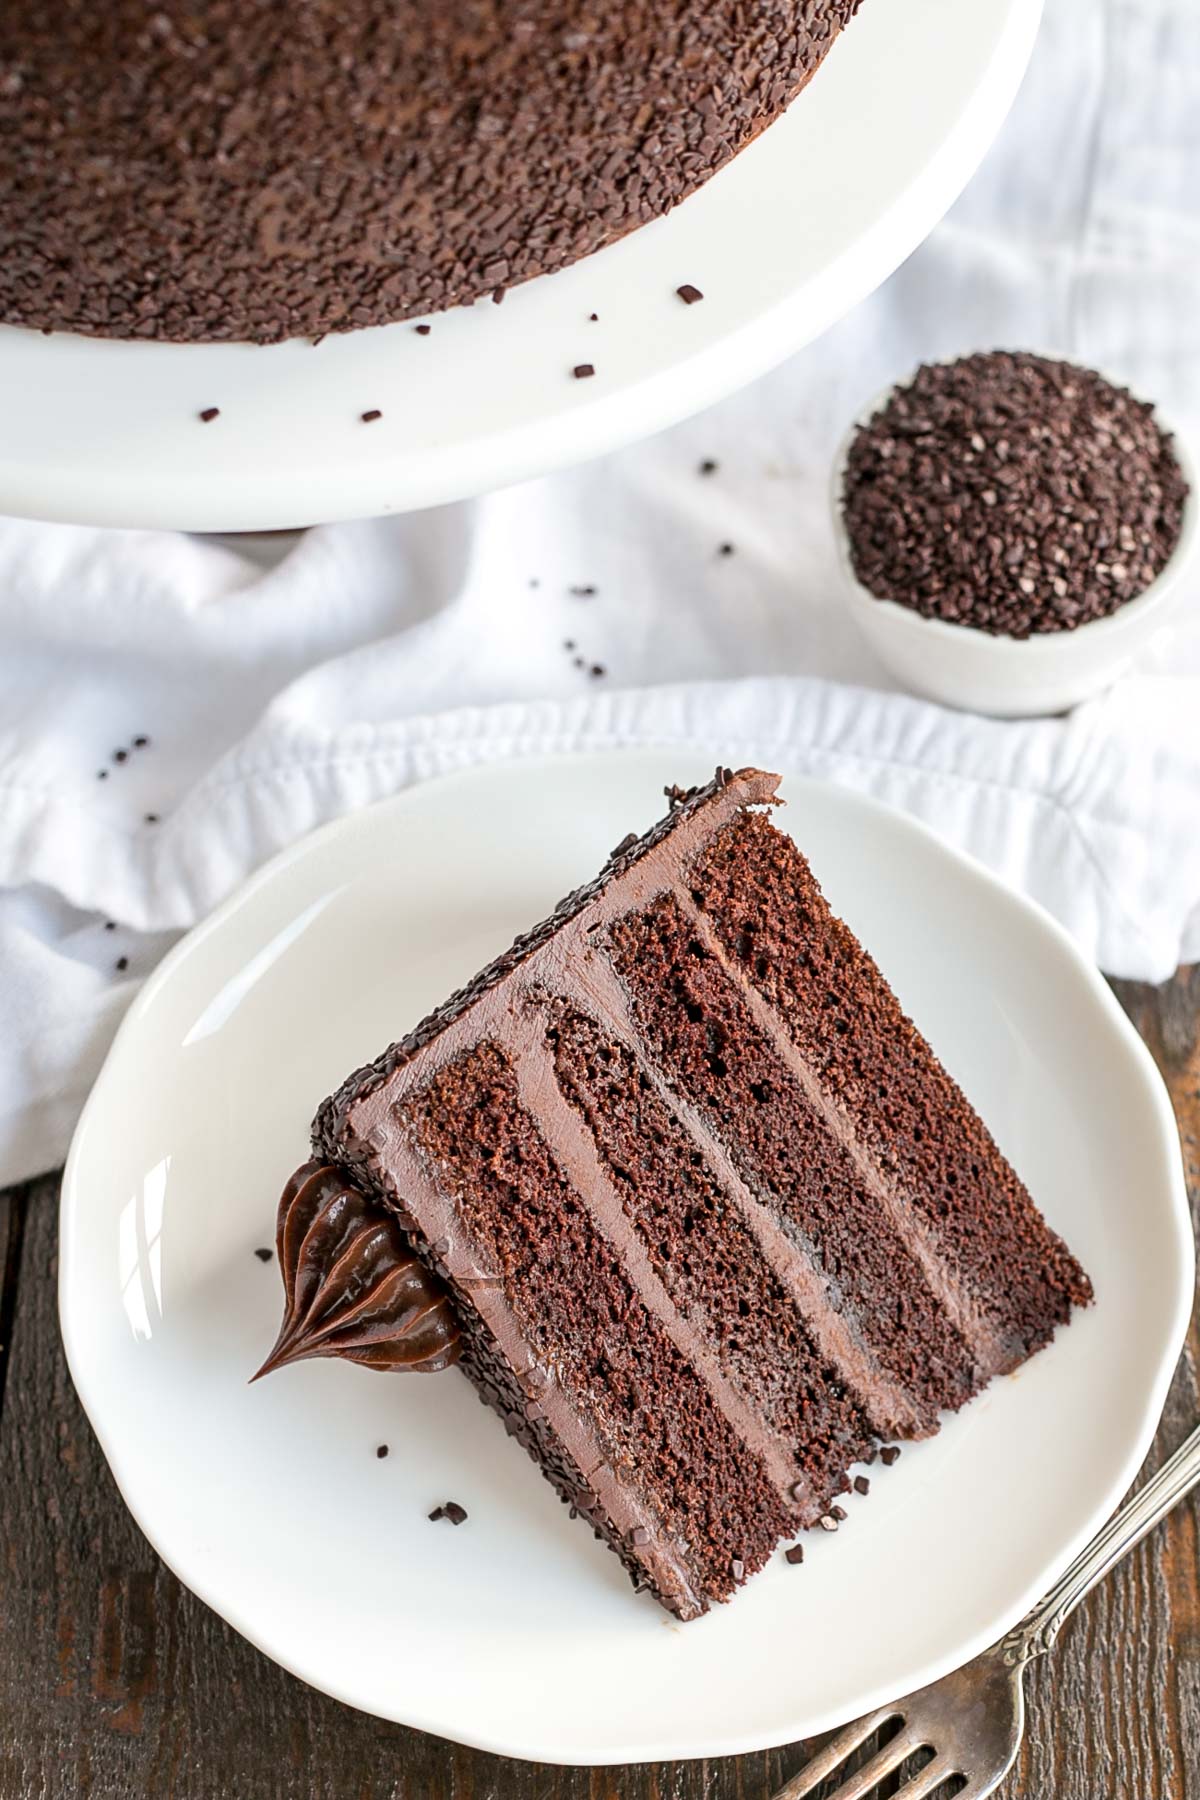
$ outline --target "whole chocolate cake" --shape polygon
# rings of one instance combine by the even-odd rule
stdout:
[[[324,1104],[313,1127],[315,1157],[287,1187],[278,1218],[289,1313],[268,1367],[306,1355],[347,1354],[378,1367],[441,1367],[455,1359],[552,1482],[664,1605],[686,1620],[726,1597],[785,1539],[818,1522],[835,1530],[849,1469],[887,1438],[926,1436],[989,1381],[1039,1350],[1091,1286],[850,930],[832,915],[797,845],[770,822],[778,777],[748,768],[671,797],[671,812],[643,837],[620,844],[599,876]]]
[[[859,0],[629,0],[583,8],[573,0],[188,0],[5,0],[0,19],[0,320],[121,338],[273,341],[404,319],[478,298],[570,262],[671,209],[777,117],[809,79]]]

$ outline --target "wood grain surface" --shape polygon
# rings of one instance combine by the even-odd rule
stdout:
[[[55,1316],[56,1181],[48,1180],[0,1196],[0,1781],[0,1800],[174,1800],[617,1800],[766,1800],[805,1757],[805,1745],[734,1759],[601,1770],[556,1769],[501,1760],[357,1714],[305,1687],[262,1657],[189,1594],[160,1563],[126,1513],[67,1377]],[[1200,1800],[1200,1506],[1193,1497],[1085,1604],[1029,1680],[1030,1723],[1021,1763],[1000,1794],[1013,1800]],[[1117,992],[1168,1078],[1180,1123],[1194,1208],[1200,1203],[1200,971],[1192,969],[1158,991],[1124,984]],[[1155,1467],[1200,1419],[1195,1323],[1147,1470]]]

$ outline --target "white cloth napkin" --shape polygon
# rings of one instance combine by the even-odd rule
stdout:
[[[1059,349],[1128,380],[1186,426],[1200,424],[1200,10],[1193,0],[1051,0],[1034,64],[1003,137],[951,217],[881,292],[787,366],[694,421],[595,465],[423,515],[312,530],[273,564],[260,545],[5,522],[0,527],[0,1183],[56,1164],[121,1013],[162,952],[268,855],[318,823],[427,777],[480,760],[646,742],[818,774],[905,807],[1049,906],[1108,971],[1159,979],[1200,949],[1200,595],[1192,595],[1175,639],[1109,695],[1062,720],[1006,725],[941,710],[894,692],[841,606],[825,493],[831,448],[861,402],[925,357],[996,345]]]

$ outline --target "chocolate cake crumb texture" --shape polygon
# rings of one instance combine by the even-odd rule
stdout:
[[[685,1620],[723,1600],[806,1527],[837,1533],[847,1509],[835,1502],[879,1444],[892,1463],[898,1437],[931,1436],[943,1417],[1040,1349],[1092,1292],[1086,1275],[1044,1221],[977,1115],[907,1017],[868,954],[832,912],[794,839],[771,824],[777,777],[720,766],[704,786],[667,788],[668,813],[646,833],[621,839],[596,877],[325,1101],[314,1125],[314,1147],[401,1232],[459,1331],[462,1370],[562,1497],[619,1556],[634,1584]],[[836,1298],[822,1272],[837,1269]]]
[[[852,440],[844,475],[843,514],[855,575],[868,592],[934,619],[1016,638],[1067,630],[1112,614],[1151,585],[1178,544],[1188,488],[1168,437],[1156,423],[1152,408],[1091,370],[1025,353],[994,352],[922,367],[910,384],[898,389]]]
[[[9,0],[0,11],[0,133],[12,169],[0,202],[0,317],[11,323],[128,338],[277,341],[399,320],[469,302],[570,263],[672,209],[779,115],[810,78],[859,0],[645,0],[581,13],[575,0],[309,0],[218,0],[47,7],[42,0]]]

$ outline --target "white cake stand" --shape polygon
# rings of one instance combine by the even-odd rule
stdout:
[[[674,213],[566,270],[513,289],[499,308],[487,302],[433,318],[427,337],[406,324],[275,346],[129,344],[0,328],[0,511],[62,521],[220,531],[269,529],[432,506],[594,456],[659,429],[734,390],[819,334],[887,276],[924,238],[968,181],[1006,115],[1032,50],[1042,0],[870,0],[790,112]],[[703,290],[704,302],[685,306],[675,291],[687,282]],[[573,379],[573,367],[593,363],[593,379]],[[221,416],[203,425],[198,412],[214,405]],[[384,416],[367,426],[360,415],[373,408]]]

